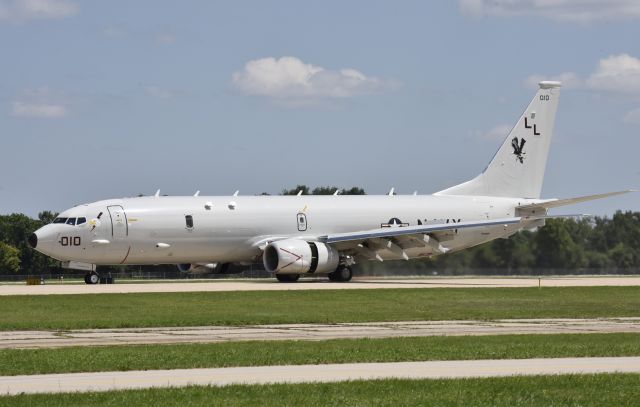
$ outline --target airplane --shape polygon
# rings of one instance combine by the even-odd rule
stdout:
[[[239,196],[237,191],[231,196],[200,196],[199,191],[193,196],[160,196],[159,190],[154,196],[105,200],[77,206],[60,213],[53,222],[35,231],[27,240],[35,250],[61,261],[66,267],[86,270],[85,283],[95,285],[100,279],[96,265],[129,265],[174,264],[184,273],[229,273],[233,266],[245,266],[259,262],[281,282],[295,282],[302,276],[327,275],[330,281],[345,282],[352,280],[352,265],[364,261],[405,260],[435,256],[468,248],[499,238],[506,238],[522,230],[543,227],[551,208],[622,194],[631,190],[565,199],[540,199],[541,191],[562,83],[554,81],[541,81],[534,97],[483,172],[471,180],[430,195],[394,195],[393,190],[387,195],[350,196],[335,194],[331,196]]]

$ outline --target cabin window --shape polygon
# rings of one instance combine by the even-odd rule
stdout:
[[[80,225],[86,223],[86,219],[85,217],[81,217],[77,219],[76,225]]]
[[[193,228],[194,224],[193,223],[193,216],[191,215],[186,215],[185,217],[186,227],[190,229]]]
[[[66,223],[67,219],[66,217],[57,217],[59,218],[55,218],[53,222],[54,224],[63,223],[63,224]]]
[[[68,218],[68,220],[66,222],[67,225],[73,225],[71,226],[75,225],[76,219],[77,218]]]

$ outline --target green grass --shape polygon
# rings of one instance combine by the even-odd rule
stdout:
[[[579,406],[637,406],[640,399],[640,375],[626,374],[600,374],[596,375],[575,375],[439,380],[389,380],[310,384],[242,385],[220,387],[194,387],[120,391],[116,392],[27,395],[0,397],[0,406],[45,406],[49,407],[96,406],[252,406],[423,406],[427,405],[452,406],[550,406],[558,405]]]
[[[16,375],[54,373],[220,367],[243,366],[373,362],[491,359],[557,357],[640,356],[640,334],[555,334],[551,335],[521,335],[363,339],[346,339],[322,341],[288,341],[234,342],[207,344],[152,345],[94,347],[83,347],[47,349],[0,350],[0,375]]]
[[[640,316],[640,287],[563,287],[559,288],[469,288],[282,291],[166,293],[20,296],[5,296],[0,299],[0,330],[99,328],[170,326],[236,325],[294,323],[325,323],[379,321],[518,318],[564,317],[575,318]]]

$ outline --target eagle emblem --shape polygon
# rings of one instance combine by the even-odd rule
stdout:
[[[519,140],[518,137],[514,137],[512,140],[511,146],[513,147],[513,154],[516,155],[516,160],[517,160],[521,163],[523,163],[524,158],[524,154],[526,154],[523,150],[526,140],[523,138]]]

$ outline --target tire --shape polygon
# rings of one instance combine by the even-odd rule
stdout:
[[[351,280],[353,275],[352,270],[350,267],[346,266],[339,266],[334,272],[329,274],[329,278],[331,281],[340,282],[347,282]]]
[[[89,284],[97,284],[100,282],[100,278],[98,274],[95,272],[91,272],[93,273],[88,274],[88,278]]]
[[[296,282],[299,280],[300,276],[299,274],[276,274],[276,277],[279,282],[287,283],[291,283]]]

